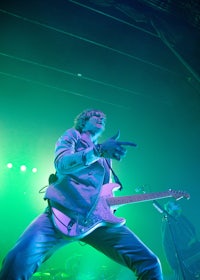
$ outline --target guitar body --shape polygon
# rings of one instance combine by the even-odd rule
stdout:
[[[97,228],[101,226],[108,226],[117,227],[123,225],[127,221],[123,218],[119,218],[113,215],[115,209],[114,209],[109,205],[107,199],[113,197],[113,192],[118,189],[119,189],[119,185],[115,183],[104,184],[103,186],[98,200],[96,206],[92,212],[86,217],[84,217],[78,214],[72,217],[70,217],[63,213],[59,210],[53,207],[52,208],[53,216],[52,214],[54,224],[67,238],[74,239],[80,239],[87,235]]]
[[[121,205],[123,205],[138,202],[152,200],[169,197],[174,197],[178,199],[185,197],[189,198],[189,194],[179,191],[167,190],[169,191],[146,194],[146,193],[137,195],[117,197],[113,196],[114,192],[121,187],[116,183],[109,183],[104,185],[103,185],[97,201],[90,212],[88,213],[86,217],[83,216],[78,213],[72,214],[74,215],[64,213],[56,208],[51,206],[52,211],[52,215],[53,221],[57,229],[64,234],[67,238],[72,239],[80,239],[84,237],[93,231],[97,228],[101,226],[105,226],[118,227],[126,223],[126,219],[117,217],[114,214],[115,209]]]

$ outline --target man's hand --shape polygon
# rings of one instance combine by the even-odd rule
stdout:
[[[97,152],[101,157],[114,159],[119,160],[126,155],[127,150],[126,149],[124,146],[131,146],[135,147],[137,146],[135,143],[131,142],[125,142],[117,141],[120,135],[120,134],[119,130],[118,133],[101,144],[97,144],[96,147]]]

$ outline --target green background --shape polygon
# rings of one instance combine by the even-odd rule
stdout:
[[[0,15],[1,21],[0,62],[0,191],[0,217],[1,223],[0,262],[28,224],[45,209],[46,205],[39,190],[47,184],[49,174],[54,171],[54,145],[59,136],[68,128],[73,126],[74,117],[86,108],[96,108],[104,111],[107,116],[106,130],[102,136],[101,142],[120,130],[122,141],[132,141],[138,144],[137,148],[129,147],[126,157],[120,162],[113,162],[113,167],[124,187],[122,192],[115,195],[137,195],[137,189],[143,188],[147,192],[159,192],[171,189],[185,191],[191,195],[191,200],[181,199],[180,203],[186,216],[193,222],[199,235],[200,225],[198,217],[199,210],[200,154],[199,144],[200,128],[200,109],[199,83],[194,74],[156,35],[151,35],[129,25],[77,5],[70,1],[27,1],[19,1],[18,5],[13,1],[1,4]],[[89,246],[76,242],[60,250],[39,269],[43,273],[63,272],[78,279],[132,279],[132,274],[126,269],[116,264]],[[162,214],[153,207],[151,201],[122,206],[115,215],[125,217],[128,225],[160,258],[166,277],[172,273],[167,262],[162,248],[161,231]],[[181,32],[179,42],[177,36],[174,50],[189,59],[185,53],[178,48],[185,34]],[[197,48],[195,39],[190,44],[194,57]],[[108,7],[105,13],[115,13],[116,9]],[[24,163],[27,167],[26,172],[21,172],[19,168]],[[134,19],[126,19],[123,14],[122,19],[134,25]],[[14,167],[10,170],[5,165],[11,161]],[[146,22],[145,29],[156,34]],[[38,173],[31,172],[32,167],[37,167]],[[164,199],[159,201],[162,205],[169,199]],[[94,6],[101,11],[102,7]]]

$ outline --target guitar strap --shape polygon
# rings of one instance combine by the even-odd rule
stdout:
[[[111,166],[107,158],[106,160],[105,160],[108,166],[112,173],[115,183],[119,184],[120,186],[119,190],[121,191],[123,188],[122,184],[119,179],[119,178],[114,171]]]

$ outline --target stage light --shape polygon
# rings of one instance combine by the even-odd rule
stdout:
[[[38,171],[37,167],[34,167],[28,168],[26,164],[20,164],[8,162],[7,164],[6,162],[4,166],[9,169],[15,169],[15,171],[19,171],[24,172],[28,171],[32,173],[37,173]]]
[[[32,168],[32,172],[35,173],[37,172],[37,168]]]
[[[8,168],[12,168],[13,167],[12,163],[8,163],[7,166]]]
[[[26,168],[27,169],[25,165],[21,165],[20,168],[20,170],[24,172],[25,170],[26,172]]]

